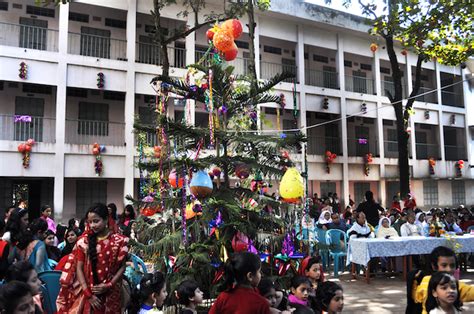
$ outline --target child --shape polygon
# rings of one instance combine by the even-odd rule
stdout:
[[[198,304],[203,303],[203,292],[199,288],[197,282],[190,280],[186,280],[181,282],[176,291],[176,297],[178,300],[179,304],[184,305],[184,307],[180,313],[183,314],[197,314],[196,308]]]
[[[263,278],[260,282],[258,286],[258,290],[261,296],[262,296],[267,299],[268,302],[270,306],[270,313],[275,314],[289,314],[293,311],[287,310],[279,310],[277,302],[278,302],[277,293],[273,281],[269,278]],[[286,305],[285,308],[287,307]]]
[[[131,299],[132,301],[128,309],[128,313],[133,314],[144,314],[161,313],[156,309],[162,306],[167,297],[166,284],[164,275],[160,272],[156,272],[152,274],[145,274],[141,280],[139,286],[133,294]]]
[[[132,220],[135,220],[135,215],[136,217],[135,211],[132,205],[128,204],[130,205],[126,205],[123,211],[122,215],[120,215],[119,220],[119,226],[122,225],[128,227],[128,226]]]
[[[265,314],[270,314],[269,304],[266,299],[259,295],[255,288],[258,286],[261,278],[261,262],[258,256],[249,252],[242,252],[236,254],[227,260],[224,273],[227,290],[221,293],[211,308],[208,314],[227,313],[242,313]]]
[[[322,271],[321,258],[320,256],[314,256],[312,257],[308,256],[301,261],[301,266],[299,270],[299,275],[307,277],[311,281],[311,286],[315,291],[319,283],[324,282],[324,272]]]
[[[38,277],[37,273],[33,266],[27,261],[20,261],[10,266],[6,277],[7,282],[19,281],[24,283],[28,285],[29,289],[34,301],[36,308],[42,311],[39,313],[43,313],[41,298],[40,290],[41,286],[41,282]]]
[[[317,309],[317,313],[326,313],[330,314],[342,312],[344,304],[343,290],[341,286],[334,282],[327,281],[329,282],[324,282],[319,285],[316,291]]]
[[[435,248],[430,255],[431,265],[433,271],[442,271],[453,275],[456,269],[457,264],[454,251],[444,246],[440,246]],[[418,272],[416,276],[415,276],[417,280],[413,280],[411,298],[417,303],[422,304],[422,313],[426,314],[428,313],[425,308],[426,301],[428,296],[428,287],[431,276],[425,276],[421,279],[421,272]],[[474,301],[474,286],[468,285],[462,282],[459,282],[459,286],[460,300],[463,302],[469,302]],[[418,280],[421,280],[420,284]]]
[[[28,285],[22,282],[18,281],[12,281],[7,284],[0,286],[0,309],[2,309],[2,313],[16,313],[35,314],[35,305],[33,301],[32,294],[30,290]]]
[[[43,205],[40,210],[42,220],[43,219],[47,222],[48,226],[48,230],[50,230],[55,233],[56,233],[56,225],[53,219],[51,218],[52,212],[51,206],[47,205]]]
[[[458,287],[456,279],[450,274],[446,272],[437,272],[430,278],[428,289],[428,297],[426,303],[426,311],[431,314],[453,313],[454,314],[460,313],[462,305],[461,300],[460,302]]]
[[[288,298],[290,308],[291,307],[296,308],[296,312],[309,313],[314,313],[309,307],[309,298],[311,289],[311,281],[307,277],[301,276],[294,276],[291,281],[291,293]]]

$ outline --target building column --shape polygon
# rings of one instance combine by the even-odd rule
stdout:
[[[127,86],[125,100],[124,118],[125,124],[125,141],[127,149],[125,155],[125,176],[123,189],[124,203],[126,203],[125,196],[128,195],[134,195],[134,175],[135,169],[134,165],[135,145],[133,129],[135,108],[135,75],[134,62],[136,55],[136,18],[137,0],[128,0],[127,21],[127,27],[126,31],[127,41],[127,63],[126,86]]]
[[[346,99],[344,95],[345,87],[344,62],[344,40],[342,34],[337,34],[337,46],[336,63],[341,94],[342,95],[340,100],[341,104],[341,120],[342,154],[343,177],[342,188],[342,193],[343,197],[342,201],[344,208],[349,202],[349,166],[348,162],[347,121],[347,116]]]
[[[415,169],[417,164],[416,161],[417,156],[416,155],[416,136],[414,119],[410,119],[409,123],[410,123],[411,132],[410,136],[409,143],[411,150],[413,173],[416,173]],[[407,86],[407,90],[406,94],[409,96],[410,95],[413,88],[412,75],[412,69],[408,57],[404,57],[406,58],[406,70]],[[406,101],[403,102],[406,103]]]
[[[467,80],[463,82],[463,101],[465,110],[464,119],[465,136],[466,142],[465,140],[466,150],[466,156],[468,161],[467,164],[471,166],[474,161],[472,159],[471,150],[470,145],[471,147],[470,133],[468,117],[470,106],[468,106],[469,102],[470,87],[470,83],[474,83],[474,78],[471,82]],[[461,69],[461,79],[463,80],[467,79],[470,74],[465,69]],[[467,171],[469,177],[472,178],[471,173],[471,169],[469,166],[469,171]]]
[[[195,47],[195,43],[196,31],[187,36],[185,40],[186,54],[186,65],[193,64],[199,60],[195,60],[195,55],[196,57],[195,51],[196,51]],[[195,124],[195,101],[188,99],[186,102],[185,111],[186,123],[193,125]],[[187,23],[188,27],[192,27],[195,23],[195,19],[194,15],[190,14],[187,19]],[[192,80],[194,78],[189,78]],[[194,83],[194,81],[190,83]]]
[[[441,160],[445,162],[445,151],[444,146],[445,148],[444,139],[444,134],[443,117],[442,102],[441,83],[441,79],[439,63],[435,62],[436,78],[437,98],[438,102],[439,114],[439,140],[440,152]]]
[[[255,32],[254,36],[255,36],[254,42],[255,62],[255,67],[257,78],[260,78],[260,70],[261,72],[260,65],[260,33],[259,20],[259,16],[257,15],[255,16],[255,20],[256,26],[254,32]]]
[[[68,37],[69,3],[59,6],[59,56],[58,69],[56,74],[57,78],[56,101],[56,126],[55,161],[54,190],[54,214],[56,222],[63,222],[69,217],[63,217],[64,205],[64,181],[65,147],[66,111],[67,83],[67,57]]]

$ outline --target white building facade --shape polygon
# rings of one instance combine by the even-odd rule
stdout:
[[[48,203],[54,207],[56,219],[64,221],[72,217],[81,217],[92,202],[115,202],[120,209],[126,195],[137,195],[139,173],[134,167],[136,156],[133,122],[136,114],[145,123],[151,123],[148,105],[154,101],[155,92],[149,82],[160,70],[159,49],[149,40],[153,22],[150,13],[152,0],[78,1],[56,7],[36,7],[33,0],[0,1],[0,206],[6,207],[21,197],[29,199],[31,209]],[[276,126],[276,104],[264,104],[262,127],[277,130],[294,128],[292,112],[294,87],[299,113],[297,125],[307,133],[309,192],[321,195],[335,191],[345,200],[361,201],[365,191],[371,189],[383,205],[389,205],[398,188],[397,143],[394,111],[385,95],[393,89],[390,66],[383,41],[377,42],[379,48],[373,53],[369,46],[375,40],[367,35],[367,27],[359,17],[298,1],[273,0],[271,10],[256,16],[256,65],[258,77],[265,79],[284,70],[296,73],[296,83],[280,82],[275,92],[284,94],[287,100],[287,109]],[[423,207],[474,204],[473,173],[470,167],[472,135],[470,125],[474,125],[474,116],[469,107],[473,100],[470,68],[445,67],[433,61],[423,64],[422,94],[415,103],[415,112],[411,119],[410,153],[411,183],[418,205]],[[207,48],[204,28],[169,47],[172,76],[185,77],[185,66],[198,60]],[[404,56],[398,47],[397,52],[404,76],[404,93],[411,91],[417,57],[411,52]],[[245,74],[248,57],[248,35],[244,33],[238,41],[239,55],[232,63],[239,74]],[[173,28],[194,21],[176,17],[181,7],[172,7],[164,11],[164,27]],[[92,149],[94,141],[106,147],[103,157],[104,171],[101,177],[95,176]],[[31,137],[35,140],[29,169],[24,169],[17,146]],[[191,113],[191,120],[198,126],[207,126],[207,115],[203,106],[199,105]],[[178,119],[185,115],[183,105],[170,99],[169,114]],[[328,175],[324,159],[325,150],[338,154]],[[364,172],[364,156],[370,152],[374,157],[368,176]],[[455,163],[464,159],[463,176],[457,176]],[[21,62],[27,65],[26,79],[18,77]],[[429,158],[436,160],[434,176],[429,173]],[[97,88],[98,73],[104,74],[104,88]],[[207,6],[206,11],[222,11],[216,2]],[[17,116],[30,116],[32,122],[14,121]]]

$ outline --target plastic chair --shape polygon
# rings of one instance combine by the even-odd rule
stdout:
[[[473,229],[474,231],[474,225],[470,226],[467,228],[467,233],[470,233]]]
[[[320,228],[316,227],[315,229],[317,238],[319,242],[318,244],[319,254],[321,256],[324,269],[328,269],[329,267],[329,254],[328,245],[326,240],[326,236],[327,230],[324,230]]]
[[[58,271],[46,271],[38,274],[38,278],[43,282],[42,288],[41,289],[43,293],[43,299],[45,310],[48,314],[50,314],[57,312],[56,304],[56,300],[58,296],[60,289],[60,282],[59,282],[62,272]]]
[[[341,264],[343,271],[344,267],[344,263],[340,264],[340,258],[347,257],[347,240],[346,233],[340,230],[336,229],[331,229],[326,232],[326,242],[328,246],[329,254],[334,260],[334,276],[338,278],[339,266]],[[343,240],[343,246],[341,241]]]
[[[133,266],[136,270],[140,270],[140,266],[142,269],[143,274],[147,274],[148,272],[147,268],[144,262],[141,258],[136,255],[132,253],[130,253],[130,257],[133,264]]]

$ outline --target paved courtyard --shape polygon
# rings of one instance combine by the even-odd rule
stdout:
[[[380,314],[391,313],[405,313],[406,301],[406,285],[401,276],[387,278],[385,275],[379,275],[375,278],[371,278],[370,284],[366,284],[362,279],[354,280],[347,271],[336,279],[329,275],[329,280],[339,282],[342,286],[344,290],[345,304],[343,313],[376,313]],[[461,275],[461,280],[469,284],[474,284],[474,270],[469,268],[468,272]],[[474,302],[463,305],[464,313],[474,313]]]

